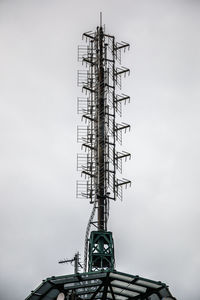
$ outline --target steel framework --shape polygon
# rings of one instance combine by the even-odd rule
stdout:
[[[131,155],[127,152],[117,150],[117,144],[122,145],[122,133],[130,130],[130,125],[125,123],[117,123],[117,117],[121,117],[122,113],[122,105],[130,101],[130,97],[124,94],[119,94],[122,84],[122,78],[130,73],[129,69],[121,66],[121,54],[130,48],[130,44],[123,42],[120,43],[115,41],[115,37],[106,33],[104,27],[100,26],[93,32],[87,32],[83,34],[83,38],[86,42],[86,45],[78,47],[78,60],[82,62],[86,69],[78,71],[78,86],[80,86],[86,97],[78,97],[77,114],[81,114],[84,125],[78,126],[77,131],[77,141],[81,143],[84,153],[77,154],[77,168],[84,179],[77,181],[77,197],[88,198],[93,205],[93,209],[87,226],[85,242],[85,256],[84,254],[85,272],[87,268],[88,242],[90,228],[92,224],[97,227],[99,233],[107,231],[107,223],[109,215],[109,200],[122,199],[122,188],[131,184],[130,180],[117,178],[117,173],[122,173],[122,161],[130,159]],[[91,260],[89,263],[89,270],[93,271]],[[93,250],[90,242],[90,255]],[[93,270],[99,269],[96,265]],[[96,221],[94,218],[96,211]],[[108,246],[112,249],[112,244]],[[101,240],[105,240],[105,236]]]
[[[66,300],[64,299],[73,300],[144,300],[176,300],[170,292],[166,284],[159,281],[155,281],[140,277],[115,271],[109,272],[103,271],[105,272],[97,272],[66,275],[48,278],[24,300]]]

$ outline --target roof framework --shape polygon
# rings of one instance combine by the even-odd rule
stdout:
[[[103,271],[105,272],[96,272],[67,275],[56,277],[55,276],[48,278],[42,282],[42,284],[33,291],[31,293],[25,300],[45,300],[84,299],[89,300],[98,299],[107,300],[105,299],[116,300],[146,300],[175,299],[171,294],[166,284],[159,281],[155,281],[140,277],[115,271],[109,272]]]

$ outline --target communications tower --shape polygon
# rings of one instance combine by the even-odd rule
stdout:
[[[93,206],[86,231],[84,258],[84,271],[80,273],[78,267],[78,258],[61,262],[76,261],[75,274],[47,278],[41,285],[26,298],[30,300],[41,300],[54,299],[60,300],[83,299],[138,300],[147,300],[174,299],[165,283],[154,281],[134,275],[127,274],[117,271],[115,266],[114,247],[112,233],[106,229],[109,215],[109,203],[118,199],[122,199],[122,188],[130,185],[130,180],[118,177],[122,171],[122,162],[130,158],[130,154],[121,149],[122,139],[122,134],[130,130],[130,124],[118,121],[122,115],[122,107],[131,100],[128,95],[121,93],[122,79],[131,73],[128,68],[121,66],[121,54],[130,48],[127,42],[116,42],[115,37],[107,33],[101,21],[96,30],[84,33],[83,38],[87,44],[78,47],[78,60],[84,65],[85,69],[78,72],[78,84],[82,89],[83,94],[77,101],[77,111],[82,117],[83,125],[77,127],[77,139],[82,145],[82,152],[77,155],[77,168],[82,177],[77,183],[76,193],[78,198],[88,198]]]
[[[78,154],[77,159],[77,169],[81,171],[81,175],[86,179],[77,181],[77,197],[89,198],[93,208],[87,227],[85,241],[84,266],[85,270],[92,271],[114,269],[114,249],[112,233],[107,230],[107,223],[109,215],[109,202],[122,198],[122,187],[130,185],[130,180],[117,178],[117,173],[122,173],[122,161],[130,158],[130,153],[116,149],[122,142],[122,133],[130,130],[130,125],[125,123],[118,123],[117,119],[122,116],[122,105],[130,101],[130,97],[117,91],[121,89],[122,78],[131,73],[129,69],[121,66],[121,53],[129,49],[129,44],[124,42],[119,43],[115,41],[115,37],[105,33],[105,29],[101,25],[93,32],[88,32],[83,34],[83,39],[86,41],[86,45],[78,47],[78,59],[87,68],[78,72],[78,84],[82,89],[84,97],[78,97],[78,112],[82,117],[82,121],[86,124],[77,127],[77,141],[81,142],[84,153]],[[89,239],[89,233],[91,225],[96,226],[96,231],[92,231]],[[88,255],[88,247],[89,249],[89,258]]]

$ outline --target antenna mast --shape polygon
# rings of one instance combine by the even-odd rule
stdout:
[[[128,152],[116,150],[117,144],[122,145],[122,132],[126,132],[130,130],[130,125],[117,122],[117,117],[121,117],[122,113],[122,105],[130,101],[130,97],[124,94],[118,94],[117,90],[121,89],[121,79],[130,73],[129,69],[121,66],[121,52],[129,48],[129,44],[124,42],[119,43],[115,41],[115,37],[106,33],[102,25],[102,13],[100,13],[100,26],[96,28],[96,32],[87,32],[82,35],[88,45],[78,46],[78,59],[87,68],[78,72],[78,86],[82,87],[82,91],[86,97],[78,97],[78,113],[82,115],[82,119],[86,125],[78,126],[77,133],[77,139],[82,145],[82,149],[86,152],[77,155],[77,168],[85,179],[77,181],[77,198],[88,198],[93,205],[93,209],[89,221],[86,232],[84,262],[86,272],[87,268],[88,247],[89,249],[89,263],[88,267],[89,271],[101,270],[114,268],[114,248],[113,244],[112,233],[107,231],[107,224],[109,213],[109,201],[112,200],[122,199],[122,186],[127,187],[131,182],[126,179],[117,179],[117,173],[122,173],[122,160],[131,157]],[[97,230],[91,232],[90,239],[89,238],[91,224],[95,226]],[[96,214],[96,220],[93,218]]]
[[[118,176],[122,171],[122,161],[130,158],[130,153],[117,149],[122,143],[122,133],[130,130],[130,125],[118,122],[117,118],[122,116],[122,106],[130,101],[130,97],[120,93],[122,77],[130,73],[129,69],[121,66],[121,53],[130,48],[128,43],[115,41],[115,37],[106,33],[105,28],[102,24],[102,17],[100,13],[100,26],[96,28],[95,32],[87,32],[82,35],[87,44],[78,48],[78,58],[87,69],[78,72],[78,84],[86,96],[78,98],[78,113],[82,115],[82,119],[86,123],[78,127],[77,138],[85,152],[77,155],[77,168],[85,179],[77,181],[77,196],[89,199],[93,206],[86,231],[84,261],[84,273],[79,273],[79,267],[83,267],[79,261],[79,253],[75,254],[74,258],[62,260],[58,263],[74,263],[74,274],[52,277],[48,278],[25,299],[28,300],[65,300],[105,300],[109,299],[116,300],[134,300],[175,299],[170,292],[166,284],[161,282],[147,279],[134,275],[119,272],[115,269],[114,248],[112,232],[106,230],[109,213],[109,202],[122,198],[122,187],[130,185],[130,181],[123,178],[119,180]],[[92,224],[96,230],[90,231]]]

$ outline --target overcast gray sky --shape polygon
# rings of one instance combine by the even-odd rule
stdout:
[[[200,296],[199,276],[200,268],[200,206],[199,202],[200,154],[200,100],[200,1],[196,0],[128,0],[118,1],[98,0],[73,1],[61,0],[0,0],[0,99],[1,103],[0,118],[0,199],[1,203],[0,220],[1,248],[0,299],[5,300],[13,299],[18,300],[24,299],[44,278],[51,276],[72,273],[74,269],[69,265],[61,266],[57,263],[60,258],[72,257],[78,249],[83,255],[85,229],[91,208],[87,200],[79,200],[75,199],[76,167],[76,154],[80,149],[76,142],[76,126],[80,121],[76,114],[76,97],[81,95],[76,85],[76,73],[81,67],[77,62],[77,46],[82,43],[81,36],[83,32],[95,29],[99,22],[99,12],[103,11],[103,21],[106,25],[107,32],[115,35],[117,39],[131,42],[131,51],[124,56],[123,65],[131,68],[131,75],[124,84],[123,92],[129,94],[132,100],[130,105],[124,109],[123,121],[132,123],[132,130],[124,139],[124,149],[132,153],[132,161],[125,166],[123,176],[132,180],[132,188],[124,192],[124,201],[112,203],[109,229],[114,232],[117,270],[165,282],[178,300],[198,300]]]

